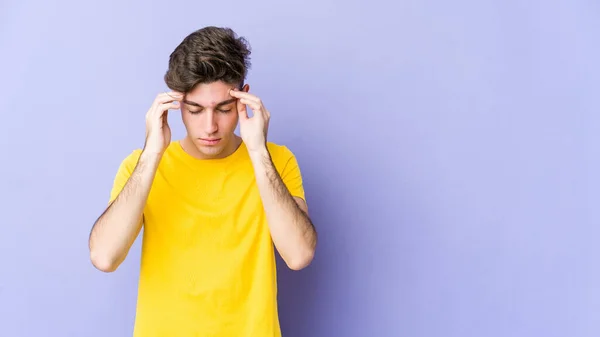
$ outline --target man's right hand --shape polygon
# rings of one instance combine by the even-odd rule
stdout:
[[[173,92],[162,93],[157,96],[146,115],[146,139],[144,149],[145,153],[157,155],[162,155],[171,141],[171,131],[167,119],[169,109],[180,109],[180,102],[183,98],[183,93]]]
[[[178,109],[183,98],[183,94],[175,92],[159,94],[146,114],[146,140],[142,154],[133,170],[122,187],[118,195],[95,222],[89,239],[90,255],[93,265],[102,271],[109,272],[116,270],[126,257],[131,246],[140,232],[143,222],[143,213],[160,160],[171,140],[171,131],[167,121],[167,113],[169,109]],[[125,177],[119,178],[123,181]]]

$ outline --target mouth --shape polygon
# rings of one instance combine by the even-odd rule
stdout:
[[[218,144],[221,139],[219,138],[199,138],[200,142],[206,145],[214,145]]]

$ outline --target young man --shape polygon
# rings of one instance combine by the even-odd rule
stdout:
[[[172,92],[158,94],[146,115],[146,139],[143,149],[137,149],[124,159],[117,173],[107,208],[93,225],[89,240],[91,262],[100,270],[111,273],[122,263],[143,226],[142,254],[134,337],[164,336],[280,336],[277,302],[275,248],[290,268],[298,270],[308,265],[314,256],[317,234],[309,217],[299,167],[289,148],[266,141],[270,114],[260,98],[250,93],[248,84],[243,84],[248,71],[250,51],[245,41],[228,28],[206,27],[187,36],[171,55],[165,81]],[[167,116],[169,109],[180,109],[187,134],[183,140],[172,141]],[[239,121],[241,138],[233,133]],[[247,115],[247,106],[252,110],[252,118]]]

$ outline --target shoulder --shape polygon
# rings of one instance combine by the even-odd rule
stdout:
[[[289,147],[285,145],[272,142],[267,142],[267,148],[270,154],[272,160],[274,164],[283,166],[291,160],[295,160],[296,159],[295,155]]]
[[[288,146],[272,142],[267,142],[267,148],[273,160],[278,159],[288,159],[295,156]]]
[[[280,173],[284,171],[294,170],[298,169],[298,164],[296,156],[292,150],[288,146],[271,142],[267,142],[267,148],[270,154],[272,162]]]
[[[138,148],[130,151],[121,159],[121,165],[120,163],[121,168],[131,172],[135,167],[141,155],[142,151],[143,150]]]
[[[135,162],[137,162],[139,159],[142,153],[142,149],[138,148],[129,152],[127,156],[124,159],[124,161]]]

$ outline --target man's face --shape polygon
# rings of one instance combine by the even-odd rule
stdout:
[[[237,100],[228,93],[235,86],[218,81],[208,84],[199,84],[190,92],[186,94],[182,104],[181,110],[183,122],[187,131],[187,145],[194,145],[188,151],[193,151],[192,155],[204,159],[224,158],[234,152],[238,144],[234,132],[238,122]],[[247,84],[242,90],[248,91]]]

